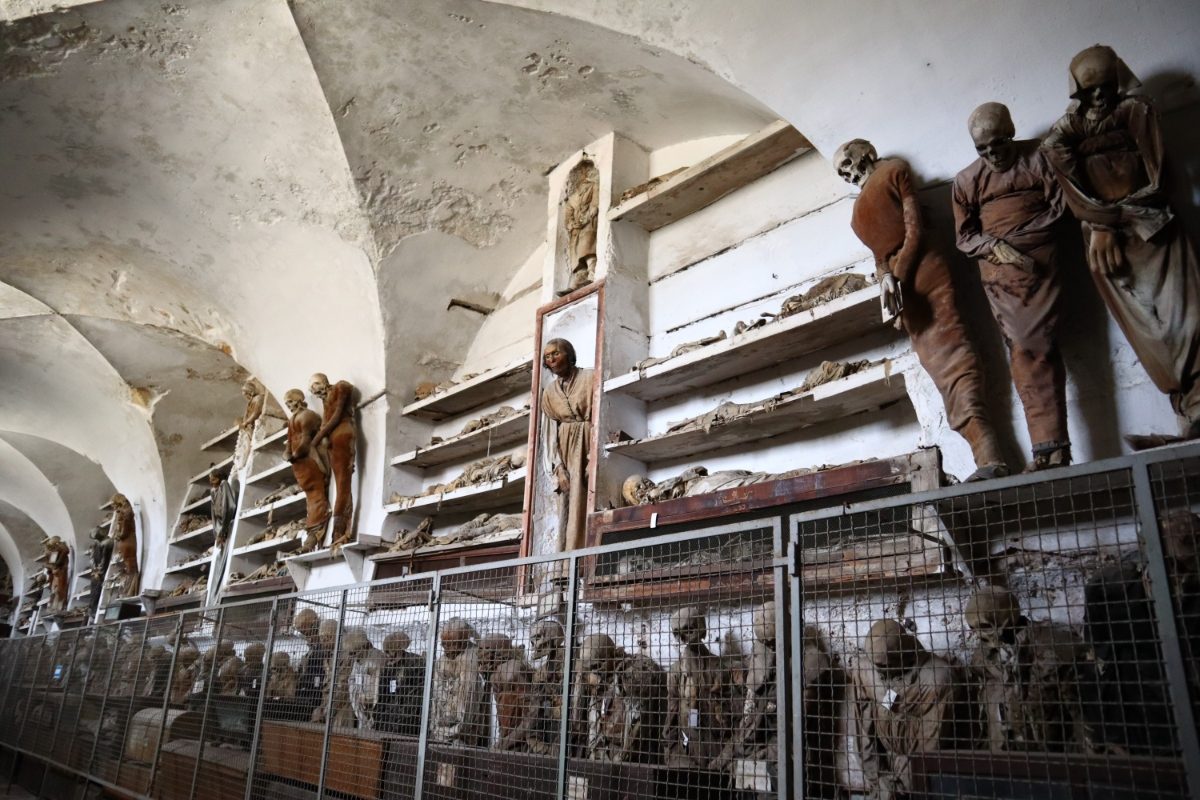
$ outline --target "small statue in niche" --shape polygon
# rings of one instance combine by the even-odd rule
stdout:
[[[112,533],[114,550],[118,559],[119,577],[114,588],[116,597],[130,597],[138,594],[140,590],[140,574],[138,564],[138,548],[135,516],[130,501],[122,494],[118,493],[113,495],[111,502],[114,518]]]
[[[970,668],[980,689],[979,700],[984,717],[989,749],[997,752],[1015,750],[1081,751],[1087,738],[1078,695],[1079,671],[1083,662],[1083,643],[1068,627],[1046,622],[1030,622],[1022,616],[1018,602],[1011,592],[1001,587],[988,587],[977,590],[964,608],[964,619],[980,640],[971,656]]]
[[[296,696],[297,688],[297,674],[290,664],[291,659],[288,653],[281,651],[277,651],[271,655],[268,680],[266,690],[267,696],[273,699],[291,699]]]
[[[235,444],[234,459],[231,471],[235,472],[241,470],[247,462],[252,446],[252,437],[255,424],[264,412],[266,404],[266,389],[256,378],[251,377],[242,384],[242,394],[247,402],[247,406],[243,415],[237,422],[238,432]]]
[[[330,514],[327,491],[328,483],[328,458],[325,445],[316,435],[321,427],[321,417],[307,407],[303,392],[292,388],[285,393],[285,402],[291,414],[288,424],[288,431],[284,457],[292,466],[293,475],[306,496],[306,538],[299,552],[306,552],[317,549],[322,543]]]
[[[852,668],[860,722],[858,729],[864,740],[859,744],[863,768],[872,789],[871,796],[883,800],[910,795],[913,789],[911,759],[913,755],[969,745],[969,730],[964,724],[964,682],[949,661],[929,652],[897,620],[885,619],[873,623],[863,643],[867,658],[858,658]]]
[[[383,643],[384,661],[380,670],[375,711],[376,728],[387,733],[415,736],[419,734],[421,706],[424,690],[425,659],[408,651],[412,639],[404,631],[394,631],[386,636]]]
[[[720,769],[719,760],[736,727],[739,709],[731,676],[722,658],[711,651],[705,643],[707,628],[704,612],[699,607],[686,607],[676,611],[671,618],[672,635],[678,643],[680,657],[667,672],[667,701],[665,723],[662,732],[665,764],[678,768]]]
[[[45,561],[50,592],[50,598],[47,607],[51,613],[64,611],[68,602],[70,549],[66,543],[58,536],[48,536],[41,542],[45,552],[38,558]]]
[[[587,759],[618,763],[658,763],[661,750],[659,745],[664,715],[663,701],[666,693],[665,676],[661,666],[642,654],[630,655],[605,634],[593,634],[583,638],[579,653],[579,709],[586,715],[586,736],[585,755]]]
[[[333,537],[331,547],[335,552],[355,535],[350,528],[353,515],[353,500],[351,482],[355,466],[357,442],[355,392],[353,385],[345,381],[339,381],[332,386],[324,373],[315,373],[310,380],[310,389],[313,395],[321,399],[323,403],[323,421],[313,440],[327,443],[330,469],[334,482],[335,499],[333,510]]]
[[[1058,345],[1061,285],[1056,260],[1055,226],[1067,209],[1057,179],[1037,140],[1014,141],[1015,128],[1007,106],[992,102],[978,106],[968,119],[968,129],[980,157],[955,177],[952,194],[958,249],[977,260],[985,293],[1010,352],[1011,375],[1024,409],[1032,445],[1033,469],[1067,465],[1071,459],[1065,396],[1065,369]]]
[[[475,642],[476,633],[469,623],[459,618],[453,618],[443,625],[440,634],[442,653],[435,662],[433,693],[431,700],[430,737],[440,743],[485,746],[487,739],[484,683],[480,672],[478,647]]]
[[[555,491],[560,497],[560,531],[558,544],[560,552],[584,547],[587,507],[589,456],[593,394],[595,389],[594,370],[577,367],[574,345],[564,339],[555,338],[546,343],[542,356],[543,364],[553,375],[551,382],[541,390],[541,408],[544,415],[555,423],[554,444],[549,448],[553,454]]]
[[[1057,173],[1068,205],[1082,224],[1090,270],[1099,292],[1154,384],[1171,399],[1184,439],[1200,436],[1200,268],[1194,248],[1171,210],[1164,191],[1163,142],[1156,112],[1147,97],[1131,94],[1141,84],[1110,46],[1096,45],[1079,52],[1069,64],[1072,104],[1047,135],[1043,146]]]
[[[599,217],[599,172],[591,160],[582,160],[569,173],[566,184],[566,195],[563,205],[563,224],[567,237],[567,263],[570,271],[566,294],[594,282],[597,257],[597,241]]]
[[[983,367],[958,310],[949,264],[922,229],[921,210],[909,164],[899,159],[879,159],[873,144],[858,138],[839,147],[833,161],[840,177],[861,189],[853,208],[851,226],[857,236],[874,254],[883,307],[909,335],[918,359],[942,395],[949,425],[969,443],[977,468],[968,481],[1007,475],[1008,471],[986,408]]]
[[[238,679],[238,695],[250,697],[258,697],[264,676],[264,662],[266,651],[265,645],[260,642],[250,642],[243,651],[244,664]]]

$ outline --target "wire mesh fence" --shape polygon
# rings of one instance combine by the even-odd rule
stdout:
[[[626,798],[903,798],[1162,798],[1194,795],[1200,760],[1195,724],[1200,675],[1199,555],[1200,463],[1200,457],[1093,467],[822,509],[786,510],[765,517],[640,538],[570,554],[483,565],[77,629],[0,643],[0,667],[10,679],[0,693],[0,743],[135,796],[162,798]]]

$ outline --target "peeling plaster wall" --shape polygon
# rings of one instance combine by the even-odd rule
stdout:
[[[56,441],[101,464],[114,485],[141,506],[143,537],[141,555],[145,585],[156,586],[165,565],[167,518],[162,468],[146,409],[135,403],[126,384],[101,355],[61,318],[41,317],[4,321],[0,341],[0,370],[6,377],[7,390],[0,394],[0,416],[6,430],[37,436],[53,432]]]

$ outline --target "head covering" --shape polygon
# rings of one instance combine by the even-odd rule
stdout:
[[[1073,112],[1079,109],[1081,94],[1106,83],[1115,83],[1119,96],[1125,96],[1142,85],[1124,62],[1110,46],[1097,44],[1077,53],[1071,61],[1069,68],[1069,84],[1070,96],[1075,100],[1068,109]]]

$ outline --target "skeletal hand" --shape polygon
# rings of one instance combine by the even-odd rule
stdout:
[[[898,317],[902,311],[902,300],[898,282],[892,273],[885,273],[882,277],[880,283],[880,300],[882,308],[889,320]]]
[[[1110,230],[1094,229],[1091,234],[1089,245],[1088,260],[1092,270],[1107,276],[1111,276],[1124,269],[1125,263],[1116,233]]]

